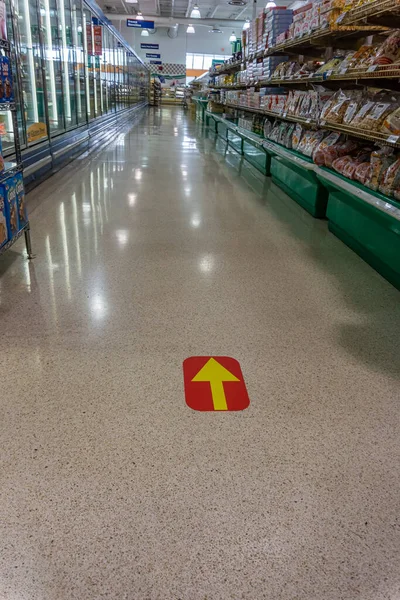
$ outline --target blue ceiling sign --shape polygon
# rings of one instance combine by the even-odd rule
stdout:
[[[161,55],[160,54],[152,53],[146,53],[146,58],[156,59],[160,59],[161,57]]]
[[[162,61],[150,60],[150,64],[157,65],[161,65],[162,63]]]
[[[134,19],[127,19],[127,27],[141,28],[148,29],[154,29],[154,21],[149,21]]]
[[[159,44],[143,43],[140,44],[141,49],[158,50],[159,48]]]

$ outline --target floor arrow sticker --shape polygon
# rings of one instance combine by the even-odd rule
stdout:
[[[238,361],[229,357],[206,357],[191,357],[186,359],[183,364],[185,395],[187,405],[194,410],[201,411],[236,411],[243,410],[249,406],[250,402],[240,365]]]

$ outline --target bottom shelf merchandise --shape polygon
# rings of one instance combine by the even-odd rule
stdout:
[[[20,172],[4,179],[0,184],[0,253],[6,245],[8,247],[21,230],[24,230],[28,224],[27,212],[26,211],[24,186],[22,173]]]
[[[330,230],[354,250],[395,286],[400,289],[400,264],[398,260],[400,249],[400,153],[396,147],[397,140],[388,145],[376,144],[325,128],[293,123],[260,115],[249,115],[248,111],[229,112],[222,116],[206,112],[207,123],[247,160],[265,174],[270,175],[275,183],[287,192],[289,196],[315,217],[328,219]],[[248,143],[266,158],[255,162],[254,157],[244,148]]]

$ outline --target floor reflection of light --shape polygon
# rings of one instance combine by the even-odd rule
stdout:
[[[187,171],[182,170],[182,176],[185,180],[187,177]]]
[[[142,177],[142,173],[141,169],[135,169],[135,176],[134,174],[135,179],[139,181]]]
[[[190,223],[193,228],[197,228],[200,226],[201,222],[200,216],[196,214],[192,216]]]
[[[201,272],[205,273],[209,273],[213,270],[215,261],[213,255],[209,254],[207,254],[202,257],[199,262],[199,268]]]
[[[83,213],[90,213],[91,211],[91,207],[90,203],[84,202],[86,203],[82,203],[82,209]]]
[[[67,290],[68,299],[71,299],[72,295],[70,279],[70,267],[69,258],[68,239],[66,227],[65,213],[63,201],[60,205],[60,215],[61,229],[63,250],[65,266],[65,279]]]
[[[98,319],[101,319],[105,317],[107,313],[107,304],[104,298],[101,294],[95,294],[91,300],[90,307],[94,317]]]
[[[128,194],[128,204],[131,208],[132,207],[135,205],[137,196],[135,195],[137,194]]]
[[[186,186],[185,185],[184,190],[185,195],[189,197],[191,193],[192,190],[190,186]]]
[[[129,231],[127,230],[117,230],[116,233],[116,235],[119,245],[123,246],[127,244],[129,237]]]
[[[77,263],[79,276],[81,276],[82,272],[81,256],[80,241],[79,236],[78,217],[76,197],[75,191],[72,195],[73,218],[74,224],[75,243],[77,256]]]
[[[50,294],[53,316],[54,322],[57,323],[58,319],[57,311],[57,307],[55,294],[54,275],[54,265],[52,259],[50,240],[49,236],[46,236],[46,255],[47,263],[49,270],[49,274]]]

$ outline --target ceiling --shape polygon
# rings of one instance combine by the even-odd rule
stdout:
[[[150,17],[153,16],[182,18],[189,17],[192,8],[196,1],[194,0],[139,0],[135,4],[126,0],[97,0],[98,3],[102,10],[110,16],[114,13],[120,15],[122,14],[133,15],[139,10],[146,16]],[[253,0],[230,0],[234,5],[229,4],[227,0],[199,0],[197,3],[199,7],[202,19],[212,19],[217,22],[220,19],[243,20],[252,18],[253,8]],[[264,8],[266,1],[257,0],[257,13]],[[275,0],[276,4],[280,6],[288,6],[293,0],[286,2],[283,0]],[[243,6],[236,6],[235,3],[246,2]]]

